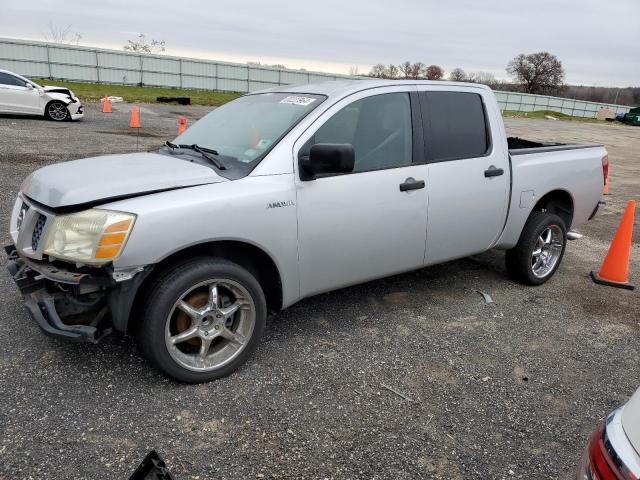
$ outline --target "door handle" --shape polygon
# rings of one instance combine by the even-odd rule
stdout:
[[[422,180],[415,180],[414,178],[410,177],[405,180],[405,182],[400,184],[399,187],[400,191],[403,192],[413,190],[421,189],[425,187],[425,182]]]
[[[497,168],[493,165],[491,165],[488,169],[484,171],[484,176],[488,178],[493,177],[500,176],[504,174],[504,170],[501,168]]]

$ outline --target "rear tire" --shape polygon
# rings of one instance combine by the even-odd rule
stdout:
[[[224,259],[201,257],[184,262],[161,274],[150,287],[142,309],[142,321],[136,336],[144,356],[162,372],[173,379],[187,383],[201,383],[227,376],[242,365],[257,346],[264,330],[267,312],[265,296],[260,285],[254,276],[241,266]]]
[[[547,212],[533,212],[525,224],[519,240],[515,247],[507,251],[505,257],[507,272],[513,280],[526,285],[541,285],[552,277],[562,261],[567,241],[565,222],[558,216]]]
[[[49,119],[55,121],[64,121],[70,118],[70,115],[67,106],[64,102],[55,100],[46,105],[45,112],[45,116]]]

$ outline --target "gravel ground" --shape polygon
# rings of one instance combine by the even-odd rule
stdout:
[[[29,478],[126,479],[150,448],[157,448],[179,479],[315,478],[320,479],[501,478],[572,478],[580,453],[597,420],[627,399],[640,384],[640,355],[638,351],[640,296],[633,292],[594,285],[586,275],[600,264],[625,203],[640,192],[640,127],[507,118],[508,134],[548,140],[602,142],[609,148],[612,167],[611,194],[601,215],[582,229],[583,239],[570,243],[562,267],[551,282],[537,288],[519,286],[506,279],[502,252],[489,252],[458,261],[341,290],[302,301],[269,321],[264,340],[247,364],[227,379],[199,386],[185,386],[166,380],[141,358],[132,339],[115,336],[98,345],[67,344],[44,336],[28,317],[9,275],[0,271],[0,473],[0,479]],[[208,108],[143,105],[139,139],[127,128],[128,106],[115,104],[113,115],[98,114],[98,105],[89,105],[84,122],[59,124],[23,118],[0,118],[0,224],[5,227],[18,187],[27,173],[47,163],[100,154],[153,148],[175,135],[178,114],[185,114],[190,121],[204,114]],[[631,281],[640,284],[638,220],[631,264]],[[486,305],[477,289],[489,293],[496,303]],[[8,240],[3,226],[0,239]]]

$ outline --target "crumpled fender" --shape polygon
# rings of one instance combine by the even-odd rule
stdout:
[[[73,99],[71,97],[71,93],[68,88],[58,87],[44,87],[43,96],[48,103],[52,100],[59,100],[67,104],[73,103]]]

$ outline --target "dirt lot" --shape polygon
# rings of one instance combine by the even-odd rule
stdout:
[[[179,479],[316,478],[320,479],[501,478],[571,479],[582,448],[596,421],[630,396],[640,383],[640,294],[594,285],[586,275],[599,265],[627,199],[640,200],[640,128],[546,120],[507,119],[508,133],[536,139],[606,143],[612,164],[611,194],[601,215],[582,230],[583,239],[570,243],[563,265],[552,281],[538,288],[522,287],[506,279],[502,252],[492,252],[304,300],[268,322],[266,336],[249,363],[229,378],[201,386],[178,385],[157,374],[139,355],[132,339],[113,336],[97,346],[68,344],[45,337],[30,320],[7,273],[0,275],[0,479],[29,478],[126,479],[149,449],[156,447]],[[193,120],[207,111],[206,107],[143,106],[139,138],[127,128],[127,106],[116,104],[110,117],[97,112],[97,105],[89,105],[84,122],[59,124],[30,119],[0,117],[0,239],[7,241],[6,227],[10,210],[23,177],[43,164],[94,155],[151,148],[174,136],[179,113]],[[637,218],[631,266],[631,281],[640,286],[640,231]],[[476,289],[489,293],[496,303],[486,305]]]

